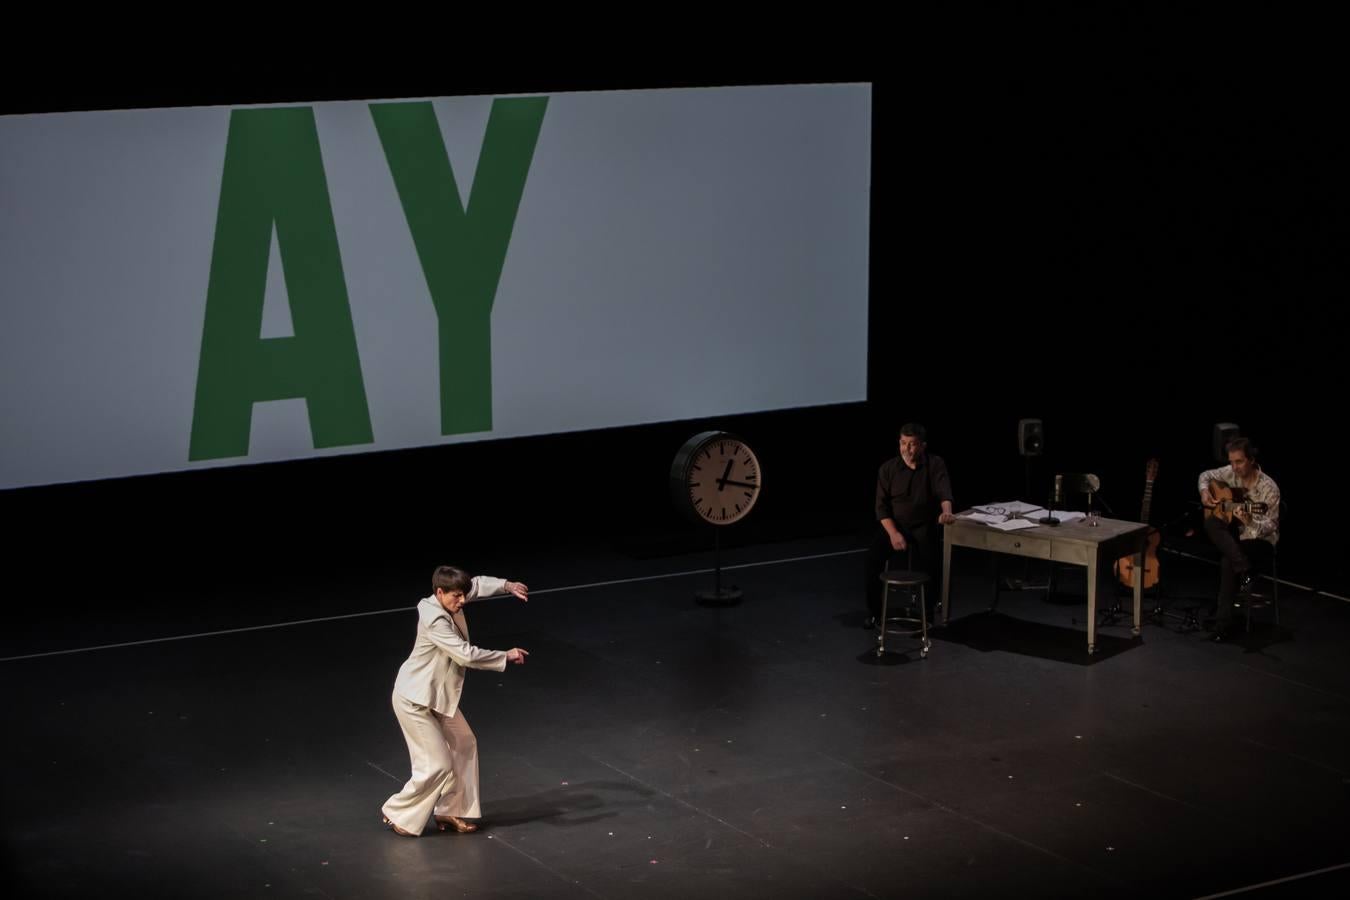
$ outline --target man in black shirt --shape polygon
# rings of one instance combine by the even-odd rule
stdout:
[[[866,596],[870,616],[866,627],[874,627],[880,614],[882,586],[879,577],[888,560],[894,560],[892,567],[928,572],[932,579],[926,590],[930,610],[940,595],[942,530],[938,527],[953,521],[953,497],[949,475],[944,459],[926,452],[926,432],[922,425],[907,422],[899,431],[899,456],[883,463],[879,469],[876,493],[876,514],[880,526],[865,558]]]

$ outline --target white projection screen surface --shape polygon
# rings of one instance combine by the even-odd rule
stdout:
[[[152,473],[613,427],[860,401],[866,398],[871,97],[867,83],[596,92],[42,114],[0,117],[0,489]]]

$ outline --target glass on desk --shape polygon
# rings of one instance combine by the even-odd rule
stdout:
[[[1099,513],[1094,509],[1089,509],[1086,514],[1085,519],[1086,525],[1090,527],[1097,527],[1100,523]]]

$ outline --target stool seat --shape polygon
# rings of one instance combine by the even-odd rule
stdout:
[[[895,587],[916,587],[930,581],[929,575],[923,572],[911,571],[886,571],[881,573],[880,580],[887,585]]]

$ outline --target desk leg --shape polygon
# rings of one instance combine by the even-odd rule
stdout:
[[[1134,574],[1135,572],[1133,591],[1134,610],[1132,634],[1137,637],[1141,632],[1141,619],[1143,579],[1143,552],[1134,554]]]
[[[1001,577],[1003,554],[999,553],[988,553],[991,560],[991,568],[992,576],[990,582],[991,590],[989,612],[996,612],[999,599],[1000,586],[1002,582]]]
[[[949,525],[944,525],[943,560],[943,581],[941,597],[942,611],[942,621],[944,625],[948,623],[950,611],[951,566],[952,544],[948,536]]]
[[[1094,554],[1089,560],[1087,568],[1087,593],[1088,597],[1087,620],[1087,630],[1088,652],[1090,656],[1095,652],[1096,610],[1098,570],[1098,558]]]

